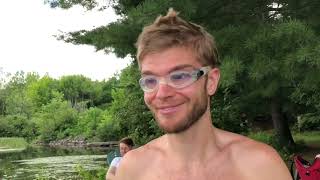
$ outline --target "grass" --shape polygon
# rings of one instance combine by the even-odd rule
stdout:
[[[24,149],[26,148],[28,144],[25,140],[26,139],[21,138],[5,137],[0,137],[0,151],[13,150],[20,149]]]
[[[306,144],[310,144],[315,145],[320,148],[320,131],[313,131],[311,132],[306,132],[296,133],[293,135],[295,142],[304,142]]]
[[[293,137],[295,142],[297,146],[292,149],[282,148],[282,146],[275,141],[275,138],[273,134],[269,132],[263,132],[251,133],[250,132],[249,137],[255,139],[255,140],[263,142],[270,145],[274,147],[285,161],[288,161],[292,159],[292,155],[295,154],[300,154],[307,158],[308,159],[313,159],[315,155],[319,153],[320,151],[320,132],[318,131],[302,132],[292,132]]]
[[[311,161],[313,161],[313,160],[315,156],[316,155],[320,153],[320,132],[318,131],[313,131],[311,132],[301,132],[295,133],[294,132],[293,137],[295,141],[298,146],[301,146],[300,150],[297,152],[295,153],[302,155],[304,159]]]
[[[263,142],[267,144],[271,144],[273,139],[273,134],[269,134],[271,133],[260,131],[262,132],[251,133],[247,136],[257,141]]]
[[[295,142],[299,145],[313,145],[320,148],[320,131],[312,131],[308,132],[292,132],[293,137]],[[273,145],[272,144],[273,140],[274,142],[274,137],[272,133],[262,131],[264,132],[251,133],[248,135],[249,137],[262,142]]]

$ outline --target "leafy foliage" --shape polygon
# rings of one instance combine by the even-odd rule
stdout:
[[[75,124],[77,114],[75,109],[72,108],[70,104],[62,99],[62,95],[58,93],[57,93],[55,98],[53,98],[49,104],[42,106],[40,111],[39,111],[35,114],[34,121],[37,125],[39,133],[39,137],[41,141],[48,142],[57,139],[61,139],[67,137],[71,135],[71,129]]]
[[[96,5],[97,7],[98,3],[97,0],[45,0],[44,2],[49,4],[51,8],[61,7],[62,8],[67,9],[75,5],[80,5],[88,9],[93,9]]]
[[[320,121],[320,115],[316,113],[309,113],[298,116],[297,126],[299,131],[307,131],[316,130],[320,130],[320,125],[319,127]]]
[[[27,87],[26,91],[27,95],[36,107],[40,107],[43,105],[45,105],[50,102],[58,88],[58,85],[56,81],[50,77],[46,75],[40,79],[29,84]]]
[[[85,137],[90,139],[95,137],[98,135],[97,132],[98,127],[99,123],[103,117],[103,110],[102,110],[98,108],[90,108],[78,114],[77,123],[73,129],[72,127],[74,136],[79,135],[81,135]]]
[[[137,144],[142,144],[156,137],[161,133],[153,119],[152,115],[144,104],[143,97],[143,93],[138,84],[138,80],[140,75],[136,64],[132,65],[123,70],[120,76],[119,83],[119,87],[117,90],[113,91],[112,96],[114,100],[110,108],[110,112],[115,121],[119,123],[119,128],[121,137],[130,135],[134,139]]]
[[[108,81],[94,82],[85,77],[76,75],[72,76],[65,76],[58,80],[52,78],[47,75],[41,78],[36,74],[28,74],[26,75],[22,72],[17,72],[15,75],[11,76],[8,82],[0,90],[2,106],[2,114],[0,117],[0,136],[6,136],[10,137],[15,136],[20,137],[24,137],[29,140],[37,138],[42,141],[47,142],[58,139],[69,137],[82,137],[91,139],[103,137],[102,132],[101,125],[105,118],[109,116],[105,110],[111,104],[112,100],[111,91],[116,85],[118,80],[114,77]],[[115,134],[103,140],[116,140],[119,136]]]
[[[81,30],[60,36],[64,41],[76,44],[86,44],[94,46],[97,51],[102,50],[108,53],[113,52],[119,57],[135,57],[136,50],[134,44],[138,35],[144,26],[151,23],[160,14],[165,14],[170,6],[180,12],[180,16],[205,27],[216,39],[220,55],[221,83],[218,91],[212,99],[212,109],[213,123],[217,126],[231,131],[245,134],[251,131],[252,122],[259,116],[270,117],[273,121],[276,137],[288,141],[292,138],[290,132],[289,125],[296,125],[302,130],[308,130],[319,126],[320,90],[320,47],[319,34],[320,30],[319,13],[320,3],[316,0],[282,0],[278,1],[238,0],[234,1],[202,0],[197,1],[187,0],[178,1],[162,0],[114,0],[106,1],[102,4],[95,0],[56,0],[47,2],[53,7],[69,8],[75,5],[82,5],[88,9],[111,6],[120,17],[117,21],[90,31]],[[21,72],[16,73],[6,84],[0,83],[0,136],[36,136],[45,141],[49,141],[70,136],[83,136],[90,139],[111,140],[117,140],[124,136],[131,136],[138,144],[142,144],[162,134],[143,101],[143,94],[138,85],[139,74],[137,63],[135,61],[119,74],[108,80],[101,82],[94,82],[82,75],[66,76],[56,80],[46,76],[41,78],[36,74],[25,74]]]
[[[85,169],[80,165],[76,167],[76,168],[78,175],[77,179],[84,180],[90,179],[91,180],[100,180],[105,179],[106,170],[103,168],[97,170],[91,171],[93,170],[89,171]]]
[[[227,130],[232,132],[241,133],[247,133],[249,130],[249,122],[248,115],[243,112],[239,111],[242,109],[239,107],[235,105],[240,104],[239,100],[240,100],[237,96],[233,95],[228,89],[223,90],[225,91],[220,90],[216,93],[214,97],[212,98],[211,107],[213,107],[211,112],[213,119],[213,123],[216,127]]]

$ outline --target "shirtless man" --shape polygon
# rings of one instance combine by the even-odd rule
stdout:
[[[212,124],[210,109],[210,98],[216,91],[218,85],[220,73],[218,67],[217,50],[212,36],[199,26],[185,21],[177,16],[176,12],[170,9],[167,15],[158,17],[154,23],[144,28],[137,41],[137,58],[142,77],[139,82],[144,92],[144,101],[153,114],[159,127],[164,130],[166,134],[135,150],[130,151],[123,159],[116,175],[116,180],[288,180],[292,179],[285,164],[275,150],[271,147],[243,136],[215,128]]]

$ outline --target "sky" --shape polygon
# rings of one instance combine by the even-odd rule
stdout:
[[[53,35],[58,35],[62,32],[69,32],[84,29],[89,30],[109,23],[118,19],[111,8],[103,11],[87,11],[79,5],[67,10],[64,10],[59,8],[51,9],[48,4],[44,4],[44,0],[10,0],[1,2],[0,11],[0,76],[9,73],[13,74],[18,71],[31,72],[37,72],[41,77],[47,73],[52,77],[57,79],[65,75],[75,75],[81,74],[94,80],[100,80],[107,79],[111,77],[129,64],[131,60],[129,58],[123,59],[116,58],[114,54],[106,54],[102,51],[96,52],[94,46],[82,45],[75,45],[57,40]]]

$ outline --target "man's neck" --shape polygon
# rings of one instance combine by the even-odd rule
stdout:
[[[211,154],[218,149],[215,143],[214,129],[209,112],[206,112],[199,120],[188,129],[180,133],[174,134],[166,134],[164,139],[168,150],[168,154],[172,157],[178,158],[178,161],[184,162],[192,160],[200,160],[206,158],[207,154]]]

